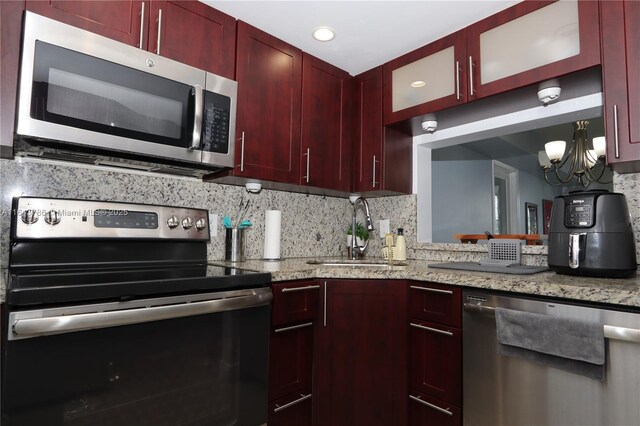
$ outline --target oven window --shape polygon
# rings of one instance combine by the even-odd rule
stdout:
[[[193,87],[60,47],[36,41],[31,109],[32,118],[49,122],[128,138],[154,141],[166,145],[185,147],[189,145],[193,128]]]
[[[267,403],[267,373],[269,306],[132,325],[5,342],[2,375],[2,426],[127,426],[131,425],[176,426],[227,425],[254,426],[266,423]]]

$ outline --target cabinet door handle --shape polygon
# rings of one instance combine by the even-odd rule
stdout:
[[[240,165],[240,172],[244,172],[244,160],[245,140],[245,133],[243,130],[241,133],[241,146]]]
[[[614,140],[615,158],[619,158],[620,157],[619,150],[619,130],[618,113],[618,109],[617,105],[613,105],[614,123]]]
[[[474,95],[475,89],[474,91],[473,71],[474,66],[473,64],[473,60],[472,56],[469,56],[469,78],[470,92],[469,96],[474,96]]]
[[[448,331],[441,330],[421,325],[420,324],[410,323],[410,326],[420,329],[440,334],[449,336],[453,336],[453,333]]]
[[[310,148],[307,148],[306,153],[302,155],[306,156],[306,175],[302,178],[306,180],[306,183],[309,183],[310,179],[309,177],[310,171]]]
[[[158,30],[157,39],[157,43],[156,54],[160,54],[161,35],[162,21],[162,9],[159,9],[158,16],[158,25],[157,32]]]
[[[325,280],[324,285],[324,294],[323,313],[323,326],[326,327],[327,325],[327,283]]]
[[[308,327],[313,325],[313,322],[308,322],[310,323],[306,323],[277,329],[274,330],[275,333],[279,333],[297,329]]]
[[[146,5],[143,1],[141,5],[140,24],[140,30],[139,43],[138,48],[142,49],[143,38],[144,26],[145,6]]]
[[[436,293],[447,294],[453,294],[453,291],[449,290],[436,289],[432,288],[417,286],[410,286],[410,288],[418,290]]]
[[[281,406],[275,403],[276,407],[274,410],[274,414],[280,411],[290,407],[306,400],[312,397],[312,394],[305,395],[300,393],[301,397],[295,400]]]
[[[318,285],[311,285],[309,286],[299,287],[283,288],[282,291],[283,293],[288,292],[292,292],[309,290],[314,289],[318,289],[321,287]]]
[[[373,162],[372,167],[373,165],[373,170],[372,187],[375,188],[376,186],[376,157],[377,156],[373,155]]]
[[[459,100],[461,99],[460,86],[460,66],[459,61],[456,61],[456,73],[455,77],[456,81],[456,99]]]
[[[414,395],[409,395],[409,398],[420,403],[450,416],[454,415],[453,414],[452,412],[447,409],[444,409],[437,406],[428,402],[422,400],[418,397],[412,396]]]

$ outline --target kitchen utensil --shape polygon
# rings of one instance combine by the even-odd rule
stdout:
[[[235,226],[237,229],[242,222],[250,205],[250,201],[252,200],[247,200],[244,206],[241,210],[241,212],[238,217],[235,224]]]
[[[232,228],[232,224],[231,219],[229,216],[224,216],[223,221],[223,226],[228,229]]]

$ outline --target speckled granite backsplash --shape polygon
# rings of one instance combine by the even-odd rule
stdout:
[[[221,223],[223,215],[236,213],[241,197],[248,197],[252,202],[245,218],[252,220],[253,225],[247,232],[247,259],[261,258],[263,254],[264,228],[264,216],[267,209],[274,208],[282,211],[282,231],[281,254],[284,258],[301,257],[318,257],[346,255],[346,241],[345,230],[351,220],[352,205],[346,199],[264,190],[258,194],[249,194],[243,187],[205,183],[196,179],[92,167],[75,166],[28,160],[0,160],[1,209],[3,213],[9,211],[13,195],[91,199],[183,206],[209,209],[211,214],[218,214],[218,233],[209,246],[209,259],[224,259],[224,230]],[[375,223],[380,219],[390,219],[392,228],[404,227],[407,232],[408,246],[415,242],[415,196],[400,196],[369,200]],[[7,214],[1,214],[0,221],[1,234],[0,263],[6,265],[8,261],[8,245],[10,218]],[[371,243],[370,253],[378,253],[382,245],[375,237]]]
[[[246,217],[255,224],[247,232],[247,259],[257,259],[263,257],[264,215],[266,209],[274,208],[282,211],[282,234],[281,253],[284,258],[339,256],[346,255],[346,243],[345,230],[350,222],[352,207],[347,199],[264,190],[258,194],[248,194],[243,187],[205,183],[195,179],[110,169],[24,160],[0,160],[0,266],[8,263],[9,212],[12,197],[22,195],[50,197],[79,198],[171,205],[209,209],[211,214],[218,214],[218,233],[209,246],[209,259],[216,260],[224,259],[224,230],[221,224],[223,215],[235,212],[242,196],[253,200]],[[479,260],[486,257],[486,247],[478,245],[416,243],[416,195],[369,199],[375,225],[381,219],[389,219],[392,231],[403,226],[407,238],[408,258],[428,261],[464,261]],[[640,174],[616,175],[614,179],[614,191],[625,193],[633,220],[638,254],[640,260]],[[546,265],[546,247],[528,246],[523,249],[523,263],[530,265]],[[370,241],[368,256],[378,256],[382,245],[376,230]]]

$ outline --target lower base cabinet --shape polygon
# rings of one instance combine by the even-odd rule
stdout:
[[[410,394],[409,399],[409,426],[462,426],[461,410],[456,407],[427,396],[419,394]]]
[[[394,280],[332,280],[324,282],[321,294],[322,306],[318,330],[318,345],[315,358],[314,388],[313,393],[315,426],[402,426],[407,424],[406,411],[407,371],[406,282]]]

